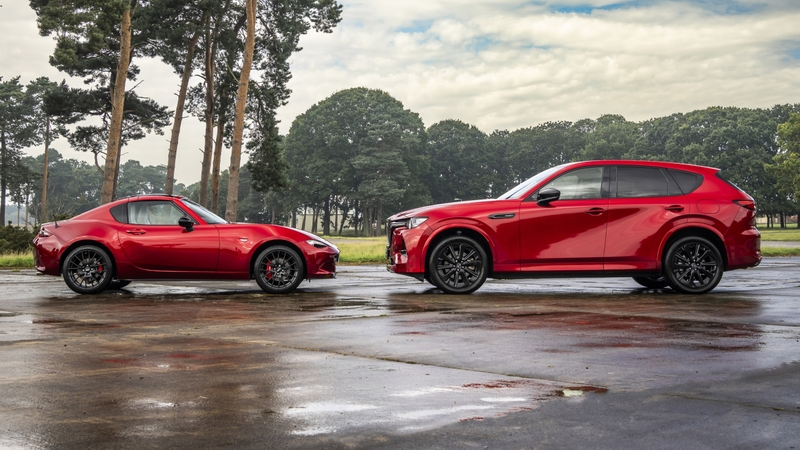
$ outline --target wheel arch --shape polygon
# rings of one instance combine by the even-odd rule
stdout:
[[[74,249],[82,245],[93,245],[99,247],[107,253],[111,259],[112,265],[112,279],[116,279],[117,271],[118,268],[116,259],[109,247],[101,242],[89,239],[81,239],[70,244],[63,250],[59,259],[59,264],[58,266],[59,274],[63,274],[63,265],[68,254]]]
[[[249,268],[249,275],[250,279],[255,279],[255,263],[258,256],[263,250],[269,247],[277,245],[284,245],[296,251],[303,259],[303,268],[302,279],[308,279],[308,261],[304,252],[294,243],[288,240],[278,238],[265,241],[256,246],[250,257]]]
[[[663,271],[664,265],[664,259],[668,248],[676,241],[684,237],[691,236],[701,237],[707,239],[715,246],[722,256],[723,262],[723,271],[728,269],[728,256],[723,237],[715,230],[694,224],[676,230],[666,237],[664,244],[660,248],[659,260]]]
[[[494,256],[492,247],[489,238],[479,229],[463,224],[453,225],[445,228],[441,228],[434,233],[427,241],[424,256],[425,276],[428,276],[429,265],[428,263],[431,253],[437,244],[448,237],[463,235],[474,239],[483,249],[489,260],[487,266],[489,270],[488,277],[492,277],[494,272],[493,267]]]

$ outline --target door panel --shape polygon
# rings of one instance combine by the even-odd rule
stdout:
[[[170,201],[158,200],[142,200],[128,203],[128,223],[119,228],[119,238],[120,244],[129,261],[138,268],[149,271],[178,271],[191,272],[216,270],[219,257],[219,233],[215,225],[196,224],[190,232],[176,223],[182,217],[191,216]]]
[[[214,225],[195,225],[193,231],[189,232],[182,227],[170,225],[129,225],[119,228],[119,240],[122,248],[131,263],[140,269],[162,271],[216,271],[219,254],[219,233]]]
[[[670,230],[685,220],[684,216],[689,213],[690,205],[670,175],[661,169],[652,167],[630,166],[618,166],[612,173],[612,186],[609,204],[608,230],[605,251],[604,270],[657,270],[660,266],[658,255],[665,236]]]
[[[608,199],[592,199],[590,200],[569,200],[552,202],[549,206],[540,206],[533,202],[522,202],[520,210],[520,246],[522,271],[602,271],[602,262],[606,233]]]
[[[685,220],[681,217],[689,211],[689,206],[684,197],[657,197],[653,198],[637,198],[611,199],[609,203],[608,234],[606,242],[604,265],[604,270],[655,270],[659,268],[658,254],[665,235],[673,228]]]

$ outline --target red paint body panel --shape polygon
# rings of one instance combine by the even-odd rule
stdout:
[[[689,211],[689,203],[685,196],[668,196],[664,197],[640,198],[610,198],[608,230],[604,258],[604,270],[660,270],[660,248],[665,241],[664,237],[686,221],[686,217]]]
[[[586,161],[562,166],[512,199],[472,201],[428,206],[396,214],[388,219],[390,226],[397,224],[390,232],[388,251],[390,271],[420,278],[426,273],[426,259],[439,237],[461,231],[481,238],[492,260],[491,275],[505,276],[510,273],[534,276],[538,273],[591,272],[611,275],[615,273],[653,275],[661,271],[665,248],[671,237],[695,234],[710,233],[718,239],[727,258],[726,270],[753,267],[761,261],[760,236],[755,227],[755,212],[737,204],[735,200],[753,200],[750,196],[717,176],[718,169],[676,163],[644,161]],[[699,187],[687,194],[632,198],[605,198],[574,200],[557,200],[544,207],[526,199],[560,175],[576,169],[591,166],[639,166],[678,170],[701,175],[703,179]],[[411,229],[403,225],[408,219],[427,217],[423,224]],[[489,219],[489,215],[498,215],[514,213],[514,217]]]
[[[234,223],[220,224],[208,224],[183,203],[180,196],[150,195],[123,199],[99,207],[68,220],[44,224],[39,235],[34,240],[34,256],[36,269],[41,273],[60,276],[62,259],[70,249],[83,243],[99,244],[107,249],[115,264],[115,278],[132,280],[141,279],[250,279],[253,260],[260,250],[271,243],[295,247],[305,260],[305,278],[335,278],[339,250],[332,246],[315,246],[305,242],[311,240],[322,242],[318,237],[300,230],[274,225]],[[121,223],[114,219],[109,209],[121,204],[145,200],[170,201],[197,223],[191,232],[177,225],[149,225]]]
[[[609,202],[607,198],[592,200],[573,200],[557,201],[543,207],[531,201],[520,202],[519,226],[520,230],[520,267],[522,272],[551,271],[595,271],[602,270]]]

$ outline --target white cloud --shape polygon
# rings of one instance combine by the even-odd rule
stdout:
[[[612,112],[637,120],[713,106],[769,107],[777,103],[800,103],[800,63],[796,52],[800,45],[800,5],[794,0],[759,1],[671,1],[563,0],[558,2],[509,0],[484,1],[412,0],[401,2],[362,0],[344,2],[343,20],[332,34],[310,34],[301,39],[303,51],[292,56],[291,102],[279,110],[282,132],[287,132],[294,117],[341,89],[363,86],[387,91],[420,115],[427,126],[447,118],[461,119],[487,131],[531,126],[549,120],[577,120]],[[59,80],[63,77],[46,64],[53,41],[36,36],[35,17],[28,7],[5,4],[0,19],[0,45],[4,49],[1,76],[45,74]],[[144,61],[138,92],[172,108],[179,80],[169,68],[156,61]],[[177,174],[181,183],[198,179],[203,128],[195,118],[184,120]],[[166,161],[166,137],[152,137],[128,146],[128,156],[151,165]]]

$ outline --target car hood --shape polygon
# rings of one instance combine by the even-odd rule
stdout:
[[[460,215],[462,211],[469,210],[475,205],[482,204],[484,205],[498,202],[498,199],[484,199],[482,200],[464,201],[438,204],[426,206],[405,211],[396,214],[388,218],[389,221],[396,220],[401,220],[413,217],[418,217],[427,215],[433,212],[446,215]]]

